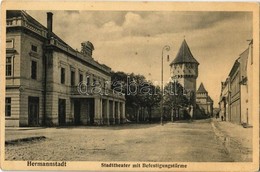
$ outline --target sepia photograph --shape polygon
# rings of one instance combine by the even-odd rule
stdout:
[[[1,134],[1,168],[12,170],[42,170],[47,169],[64,170],[71,169],[113,171],[193,171],[197,170],[206,171],[218,170],[225,171],[238,169],[245,170],[258,170],[259,164],[259,22],[259,6],[255,3],[162,3],[156,2],[144,3],[110,2],[84,3],[78,4],[70,2],[59,8],[57,2],[48,7],[48,3],[33,3],[29,8],[25,3],[17,8],[5,2],[2,11],[2,55],[1,66],[4,81],[1,85],[4,90],[1,94],[2,101]]]

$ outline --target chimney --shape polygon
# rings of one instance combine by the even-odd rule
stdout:
[[[48,34],[48,38],[52,37],[51,36],[52,30],[53,14],[52,12],[47,12],[47,24]]]

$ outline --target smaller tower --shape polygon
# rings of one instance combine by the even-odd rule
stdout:
[[[213,107],[213,101],[209,95],[208,97],[208,93],[205,88],[203,84],[204,83],[201,83],[196,93],[196,102],[198,106],[199,106],[201,110],[203,110],[205,114],[210,116],[212,115]]]
[[[201,83],[196,93],[197,97],[198,100],[203,99],[200,101],[204,101],[202,102],[200,103],[206,103],[207,97],[208,97],[208,93],[205,88],[203,84],[204,83]]]

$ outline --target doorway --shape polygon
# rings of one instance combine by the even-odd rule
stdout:
[[[58,121],[60,126],[63,125],[65,125],[66,121],[66,100],[64,99],[59,99],[58,112]]]
[[[80,125],[80,118],[81,104],[80,100],[74,100],[74,119],[75,125]]]
[[[30,97],[29,95],[28,104],[28,125],[31,126],[38,126],[39,124],[39,97]]]

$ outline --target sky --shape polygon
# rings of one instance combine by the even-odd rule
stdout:
[[[248,40],[252,39],[252,12],[207,12],[156,11],[51,11],[53,14],[53,31],[57,35],[73,48],[81,50],[81,42],[89,41],[92,42],[95,48],[93,55],[94,59],[101,63],[108,65],[114,71],[122,71],[128,73],[142,74],[148,79],[154,82],[161,81],[161,68],[162,48],[166,45],[170,45],[170,51],[164,51],[164,81],[168,81],[170,77],[170,63],[175,57],[179,49],[184,38],[189,46],[193,55],[199,63],[199,75],[197,79],[197,90],[201,81],[214,101],[214,107],[218,107],[219,98],[221,90],[221,82],[226,79],[235,61],[239,56],[248,46]],[[33,17],[46,27],[47,21],[47,11],[26,11]],[[167,54],[171,59],[167,63]]]

